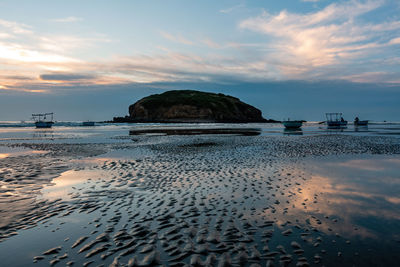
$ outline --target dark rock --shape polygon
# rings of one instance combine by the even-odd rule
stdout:
[[[234,123],[257,122],[272,122],[263,118],[260,110],[252,106],[241,101],[237,98],[228,95],[211,93],[189,90],[176,90],[158,94],[152,95],[141,99],[129,107],[129,116],[114,118],[114,122],[162,122],[166,123],[187,122],[213,122]]]

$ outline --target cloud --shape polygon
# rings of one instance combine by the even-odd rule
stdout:
[[[400,83],[398,77],[400,61],[395,57],[399,42],[400,22],[395,16],[383,19],[375,17],[369,18],[369,12],[382,8],[386,2],[378,0],[360,1],[354,0],[327,5],[317,11],[306,13],[295,13],[284,10],[274,14],[266,12],[240,21],[236,30],[247,31],[233,38],[218,38],[218,43],[207,37],[190,36],[192,40],[179,33],[159,32],[161,36],[172,42],[165,48],[160,44],[158,51],[148,54],[125,54],[115,50],[112,57],[107,57],[101,54],[96,58],[85,57],[84,49],[95,47],[102,43],[112,41],[105,36],[78,36],[58,34],[44,34],[27,25],[9,21],[0,20],[0,29],[4,30],[0,35],[0,53],[1,67],[7,71],[0,74],[0,84],[9,90],[26,89],[28,84],[32,90],[64,88],[77,88],[81,86],[114,85],[135,83],[186,82],[203,82],[228,83],[238,81],[254,82],[292,80],[329,80],[342,79],[359,82],[371,82]],[[105,47],[98,51],[107,51]],[[17,77],[26,76],[26,80]]]
[[[18,92],[33,93],[49,93],[49,91],[44,89],[33,89],[19,88],[21,87],[15,88],[7,86],[0,85],[0,94],[1,92],[10,91]]]
[[[86,37],[67,35],[54,34],[52,35],[43,35],[37,37],[37,46],[41,49],[54,52],[60,53],[64,53],[70,51],[77,50],[81,50],[85,48],[94,46],[95,44],[104,43],[110,43],[114,41],[104,36],[100,36]]]
[[[377,83],[396,84],[400,84],[400,80],[399,75],[398,73],[393,73],[380,71],[377,71],[373,72],[366,72],[358,74],[348,75],[350,76],[345,76],[342,78],[356,82],[363,83]]]
[[[217,82],[230,80],[264,80],[268,79],[275,80],[277,76],[275,69],[270,67],[268,63],[261,58],[250,58],[246,55],[240,56],[234,56],[214,54],[201,56],[191,53],[185,53],[169,52],[169,53],[150,56],[141,56],[119,57],[114,59],[114,61],[101,66],[95,65],[94,68],[98,70],[101,69],[104,73],[124,74],[124,77],[136,82],[184,81],[215,81]]]
[[[0,66],[3,70],[0,76],[0,84],[10,90],[22,90],[27,84],[40,86],[44,83],[49,83],[55,85],[63,82],[69,85],[76,84],[76,81],[69,80],[67,76],[57,81],[56,75],[52,81],[50,76],[46,76],[49,72],[53,73],[56,72],[71,73],[76,72],[81,73],[85,73],[85,60],[74,56],[76,51],[82,52],[82,50],[96,45],[100,43],[111,42],[106,36],[97,34],[82,37],[73,35],[45,34],[38,32],[34,32],[34,28],[26,25],[11,21],[0,20],[0,27],[3,31],[0,35]],[[94,78],[90,80],[78,79],[83,77],[74,76],[82,83],[99,83],[106,84],[112,81],[120,82],[119,78],[108,77],[107,74],[100,74],[105,77]],[[94,72],[93,76],[97,75],[97,70],[90,70]],[[43,80],[39,77],[44,73]]]
[[[65,56],[61,55],[38,50],[34,48],[30,48],[29,46],[19,45],[21,44],[12,43],[0,42],[0,59],[7,60],[10,62],[36,63],[52,63],[75,62],[79,62],[80,60]]]
[[[239,27],[259,33],[269,37],[269,41],[264,45],[273,51],[268,57],[282,63],[281,73],[288,78],[298,78],[305,74],[325,67],[342,65],[348,68],[362,59],[378,55],[384,56],[385,52],[381,48],[386,46],[388,42],[395,45],[397,39],[390,40],[391,36],[399,32],[400,26],[398,20],[372,23],[358,18],[369,14],[368,13],[383,6],[385,2],[380,0],[359,1],[353,0],[347,2],[330,4],[321,10],[305,14],[293,13],[283,10],[277,14],[270,14],[265,12],[259,16],[246,19],[240,22]]]
[[[0,39],[7,39],[14,38],[14,36],[8,33],[0,33]]]
[[[111,41],[103,36],[86,36],[84,37],[68,35],[41,34],[34,31],[33,27],[13,21],[0,20],[0,57],[2,65],[15,66],[29,65],[30,68],[38,67],[47,69],[56,67],[59,68],[63,64],[68,64],[82,62],[82,60],[70,56],[71,51],[91,46],[93,43],[104,42]]]
[[[29,35],[33,33],[30,26],[20,23],[12,21],[8,21],[6,20],[0,19],[0,27],[2,28],[10,34],[27,35]]]
[[[70,16],[68,17],[56,19],[51,20],[55,22],[66,23],[75,22],[82,21],[83,19],[78,17]]]
[[[389,41],[390,46],[391,45],[400,44],[400,37],[392,39]]]
[[[182,44],[187,45],[192,45],[195,44],[191,41],[185,38],[181,35],[173,35],[167,32],[161,31],[160,33],[164,38],[173,42]]]
[[[203,43],[209,47],[212,48],[217,49],[222,48],[222,46],[212,40],[208,38],[206,38],[202,40],[202,44]]]
[[[40,79],[44,81],[77,81],[94,79],[97,76],[91,75],[77,74],[61,73],[57,73],[55,74],[44,74],[40,75]]]
[[[32,80],[32,77],[19,75],[2,75],[1,74],[0,79],[19,80],[25,81],[30,80]]]
[[[244,7],[246,5],[242,4],[240,4],[224,9],[222,9],[218,12],[222,13],[226,13],[225,14],[233,12],[233,11]]]

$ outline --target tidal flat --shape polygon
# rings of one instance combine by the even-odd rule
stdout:
[[[1,266],[260,266],[398,266],[400,261],[400,139],[395,135],[363,135],[340,133],[280,136],[227,134],[171,135],[128,135],[132,128],[126,127],[120,132],[78,129],[74,135],[59,137],[58,131],[31,136],[16,140],[4,139],[0,146],[0,258]]]

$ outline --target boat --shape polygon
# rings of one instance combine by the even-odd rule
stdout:
[[[302,121],[298,120],[291,120],[289,119],[285,121],[282,121],[282,124],[286,127],[284,128],[291,129],[297,129],[302,127]]]
[[[326,113],[326,117],[327,119],[326,124],[327,122],[328,127],[336,127],[334,128],[341,127],[346,127],[348,122],[342,118],[342,113]]]
[[[359,122],[354,121],[354,125],[359,126],[368,126],[368,122],[370,122],[368,120],[365,120],[361,121],[357,121]]]
[[[366,120],[362,120],[361,122],[357,116],[354,121],[354,125],[357,126],[368,126],[368,122],[370,121]]]
[[[34,121],[36,128],[51,128],[54,123],[53,118],[54,113],[43,113],[41,114],[32,114],[32,118]]]
[[[95,126],[95,122],[91,121],[84,121],[83,123],[82,121],[82,126]]]

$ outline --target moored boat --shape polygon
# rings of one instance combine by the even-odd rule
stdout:
[[[342,113],[326,113],[326,117],[327,119],[326,124],[327,122],[328,127],[335,127],[333,128],[342,127],[346,127],[348,122],[342,118]]]
[[[297,129],[302,127],[302,121],[296,120],[286,120],[288,121],[283,121],[282,124],[286,127],[284,128],[291,129]]]
[[[362,121],[358,119],[360,118],[356,117],[354,121],[354,125],[357,126],[367,126],[369,121],[367,120],[362,120]]]
[[[37,121],[39,122],[35,122],[36,129],[37,128],[51,128],[54,123],[55,122],[49,122],[41,121]]]
[[[32,114],[32,118],[34,121],[36,128],[51,128],[54,123],[53,118],[54,113],[43,113],[41,114]]]
[[[95,126],[95,122],[91,121],[84,121],[83,123],[82,121],[82,126]]]

